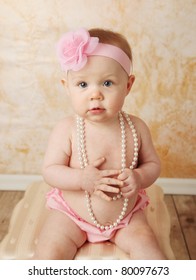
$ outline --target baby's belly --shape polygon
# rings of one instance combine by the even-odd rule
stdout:
[[[115,201],[106,201],[102,199],[95,195],[91,195],[91,203],[94,215],[99,223],[105,225],[109,225],[116,221],[120,214],[122,210],[124,201],[124,198],[121,198]],[[87,202],[84,191],[75,192],[69,191],[63,191],[63,195],[64,199],[73,210],[82,218],[88,222],[92,224],[93,224],[93,221],[92,221],[87,208]],[[129,199],[127,210],[125,215],[127,215],[133,208],[136,202],[137,198],[137,194],[130,198]]]

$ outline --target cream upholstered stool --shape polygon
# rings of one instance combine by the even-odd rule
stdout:
[[[45,198],[46,192],[51,188],[43,182],[36,182],[28,187],[23,198],[16,206],[13,212],[11,219],[8,233],[0,244],[0,259],[5,259],[9,260],[18,259],[30,259],[33,255],[38,236],[44,220],[50,210],[45,207]],[[150,203],[145,211],[148,221],[154,232],[161,248],[169,260],[170,259],[174,259],[174,255],[170,245],[170,218],[165,204],[163,198],[164,196],[160,186],[153,185],[147,189],[147,193],[150,198]],[[84,259],[95,259],[99,260],[104,259],[129,259],[128,255],[127,255],[115,245],[107,241],[108,242],[103,242],[94,244],[86,242],[80,249],[76,255],[75,259],[79,260]]]

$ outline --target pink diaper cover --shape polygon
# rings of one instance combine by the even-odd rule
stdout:
[[[149,199],[144,190],[140,191],[138,195],[138,198],[133,208],[116,227],[106,230],[102,230],[91,224],[86,221],[82,218],[72,209],[69,206],[65,201],[62,194],[62,191],[57,188],[53,188],[50,192],[48,192],[46,197],[47,201],[47,205],[50,209],[54,209],[60,211],[64,213],[68,216],[79,226],[81,230],[86,232],[87,236],[87,240],[92,243],[100,242],[104,241],[109,240],[113,237],[118,229],[125,227],[129,224],[131,218],[134,213],[139,210],[143,210],[148,204],[149,203]]]

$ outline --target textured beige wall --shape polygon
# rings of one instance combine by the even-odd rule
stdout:
[[[0,5],[0,147],[0,173],[35,173],[39,174],[49,133],[56,122],[70,112],[68,101],[59,82],[61,78],[54,51],[54,45],[60,35],[70,29],[81,27],[104,27],[113,29],[124,34],[132,45],[134,58],[134,69],[136,80],[132,93],[126,100],[125,109],[143,118],[151,128],[153,138],[162,162],[162,177],[185,177],[190,178],[195,176],[195,153],[194,146],[196,138],[195,131],[196,118],[194,73],[195,67],[195,36],[196,24],[195,17],[196,1],[172,0],[161,1],[157,0],[72,0],[33,0],[1,0]]]

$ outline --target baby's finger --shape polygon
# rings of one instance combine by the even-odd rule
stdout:
[[[120,180],[113,178],[102,178],[100,181],[101,184],[110,185],[123,186],[124,183]]]
[[[126,187],[122,187],[120,190],[124,198],[125,197],[130,197],[134,195],[135,193],[137,191],[130,186],[124,186]]]
[[[122,180],[123,180],[123,181],[127,179],[127,174],[124,172],[122,172],[117,178],[117,179]]]
[[[101,158],[100,158],[96,160],[93,162],[93,166],[97,168],[101,166],[105,161],[105,158],[103,157]]]
[[[96,187],[96,191],[99,190],[103,191],[104,192],[119,193],[119,188],[114,187],[103,184],[100,185]]]
[[[96,190],[94,193],[94,194],[107,201],[111,201],[113,199],[100,190]]]
[[[121,170],[101,170],[101,175],[104,177],[108,177],[116,175],[119,175],[121,172]]]

